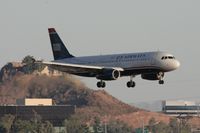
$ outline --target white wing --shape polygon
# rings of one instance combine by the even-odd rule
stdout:
[[[119,67],[112,67],[96,66],[85,65],[75,64],[67,63],[51,62],[41,62],[41,63],[50,67],[57,70],[73,74],[83,74],[90,73],[92,77],[92,75],[97,75],[103,71],[103,70],[112,69],[120,71],[124,71],[124,69]]]

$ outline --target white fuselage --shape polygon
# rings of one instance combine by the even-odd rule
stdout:
[[[83,65],[100,66],[107,68],[112,67],[119,67],[124,69],[125,71],[130,70],[130,71],[133,70],[135,71],[140,70],[146,70],[144,69],[151,70],[155,70],[165,72],[171,71],[177,69],[180,65],[179,61],[175,59],[173,55],[165,52],[161,52],[160,51],[156,52],[148,52],[138,53],[120,54],[110,55],[92,56],[80,57],[61,59],[63,60],[56,60],[56,62],[63,63],[67,63]],[[162,57],[167,57],[166,59]]]

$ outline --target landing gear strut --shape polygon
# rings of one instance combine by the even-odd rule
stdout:
[[[105,88],[106,87],[106,83],[105,82],[101,80],[102,81],[97,82],[97,87],[100,88]]]
[[[127,87],[130,88],[130,87],[134,88],[136,84],[133,80],[133,77],[135,76],[131,76],[130,79],[131,80],[127,82]]]
[[[164,75],[164,73],[163,72],[159,72],[157,75],[159,82],[159,84],[164,84],[164,79],[163,81]]]

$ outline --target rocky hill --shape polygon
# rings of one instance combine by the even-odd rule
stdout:
[[[74,77],[65,73],[61,76],[52,76],[32,74],[25,74],[21,68],[23,66],[19,66],[18,69],[14,68],[10,63],[9,67],[7,66],[3,67],[1,74],[2,82],[0,85],[0,104],[16,104],[16,99],[27,98],[52,98],[56,104],[63,104],[76,105],[77,107],[75,115],[79,116],[85,121],[91,121],[94,117],[98,116],[104,121],[108,121],[111,119],[115,119],[123,121],[133,127],[141,127],[141,122],[147,124],[150,119],[154,117],[157,121],[162,121],[168,124],[170,117],[165,115],[142,110],[136,107],[131,106],[126,104],[110,95],[104,90],[94,90],[90,89],[84,84]]]

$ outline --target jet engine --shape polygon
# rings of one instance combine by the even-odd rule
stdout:
[[[97,79],[104,80],[115,80],[119,78],[121,76],[120,71],[119,71],[115,69],[103,69],[102,73],[100,73],[97,77]]]

